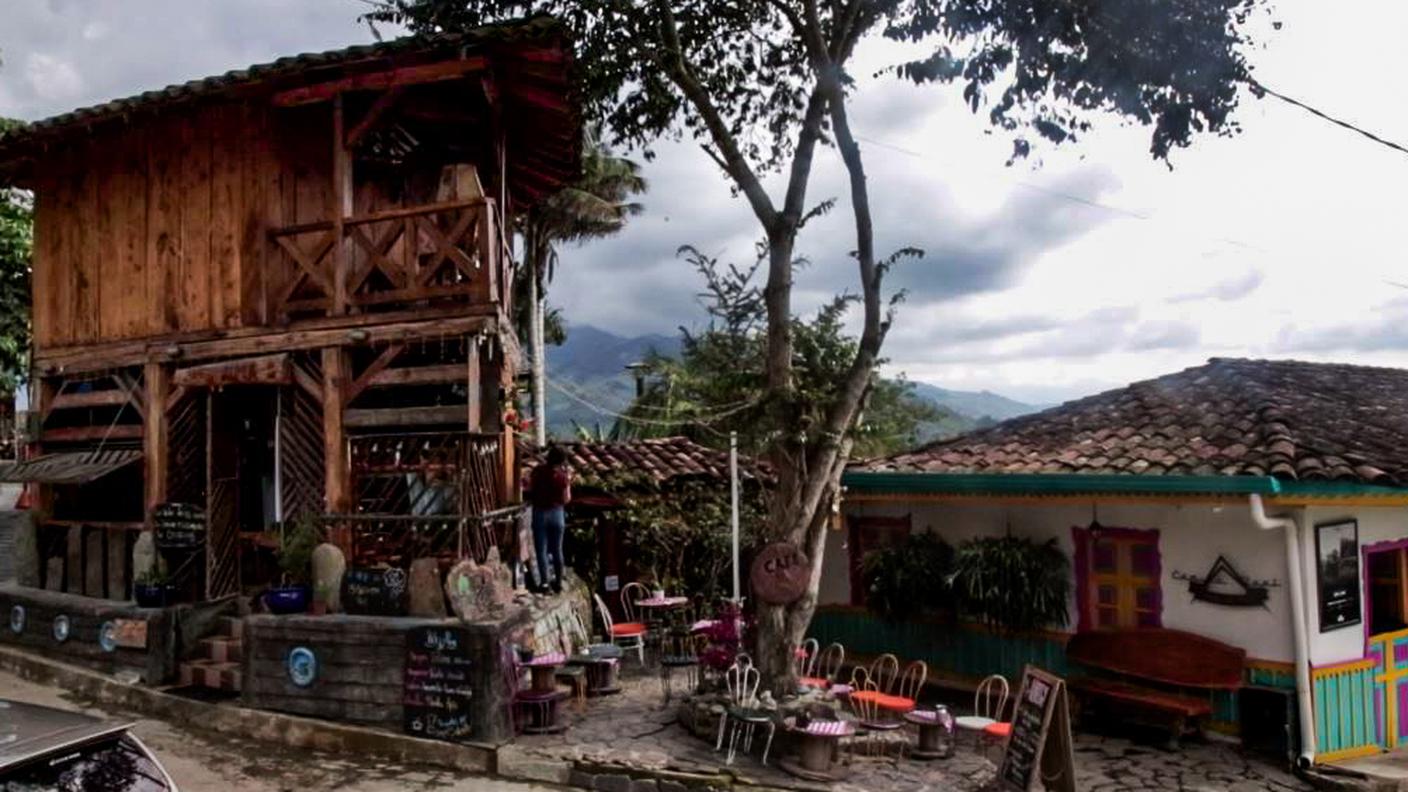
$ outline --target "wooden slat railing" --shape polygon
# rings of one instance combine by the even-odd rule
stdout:
[[[504,301],[503,284],[507,274],[501,222],[493,200],[482,198],[384,211],[343,219],[341,239],[334,239],[339,225],[330,220],[272,228],[268,235],[275,255],[283,260],[284,281],[274,284],[269,296],[271,317],[282,319],[335,316],[372,309],[414,308],[432,302],[494,303]]]
[[[1311,683],[1314,705],[1317,761],[1328,762],[1376,753],[1379,749],[1382,724],[1378,722],[1375,705],[1376,693],[1374,679],[1376,664],[1372,657],[1359,660],[1311,669]]]

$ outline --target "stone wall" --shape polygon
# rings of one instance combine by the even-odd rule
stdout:
[[[132,674],[148,684],[163,684],[175,676],[179,656],[210,630],[217,616],[234,611],[233,600],[182,605],[158,609],[139,608],[129,601],[107,600],[11,585],[0,586],[0,644],[13,645],[111,674]],[[146,645],[145,649],[120,647],[107,652],[98,641],[103,624],[120,619],[146,622]],[[54,620],[62,614],[69,620],[69,637],[61,642],[54,637]],[[18,633],[11,628],[11,615],[16,605],[24,609],[24,625]]]
[[[503,639],[528,628],[528,611],[517,607],[501,621],[468,623],[453,619],[426,619],[339,615],[313,616],[248,616],[244,621],[243,702],[248,706],[402,731],[404,723],[403,690],[407,631],[430,625],[452,626],[468,630],[476,662],[471,670],[473,741],[496,742],[509,737],[505,681],[500,659]],[[287,660],[297,646],[311,650],[318,666],[313,682],[304,688],[291,681]]]

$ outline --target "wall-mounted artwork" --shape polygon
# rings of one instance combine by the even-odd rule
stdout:
[[[1220,555],[1205,575],[1197,576],[1177,571],[1172,573],[1173,579],[1187,582],[1190,594],[1194,600],[1219,605],[1238,607],[1265,607],[1269,597],[1269,589],[1281,585],[1277,580],[1264,581],[1248,579],[1238,571],[1226,557]]]
[[[1357,520],[1350,519],[1315,525],[1316,549],[1316,563],[1318,582],[1320,631],[1325,632],[1361,623],[1360,560],[1357,532]]]

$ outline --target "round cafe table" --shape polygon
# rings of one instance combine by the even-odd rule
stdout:
[[[560,652],[555,652],[537,656],[522,665],[530,670],[532,681],[531,690],[540,694],[557,691],[556,678],[557,669],[566,664],[567,660],[566,656]]]
[[[799,738],[799,749],[797,758],[788,757],[779,761],[779,766],[792,775],[809,780],[826,782],[838,780],[844,776],[844,768],[834,763],[840,739],[855,735],[855,725],[848,721],[811,720],[805,727],[797,727],[794,717],[788,717],[782,722],[785,729]]]
[[[904,715],[905,721],[916,726],[918,731],[917,744],[908,752],[912,758],[920,760],[930,760],[950,757],[954,753],[954,719],[945,706],[940,706],[934,710],[912,710]]]
[[[556,681],[556,671],[568,661],[561,651],[537,656],[521,664],[531,672],[531,685],[528,690],[516,692],[514,699],[515,705],[527,713],[527,720],[521,724],[521,730],[529,734],[556,733],[565,729],[559,718],[559,703],[569,695],[558,688]]]

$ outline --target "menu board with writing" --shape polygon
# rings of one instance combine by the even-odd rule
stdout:
[[[1003,789],[1027,792],[1039,778],[1044,789],[1056,792],[1074,792],[1074,761],[1064,679],[1027,665],[1014,704],[1012,727],[997,778]]]
[[[410,735],[445,740],[467,739],[471,733],[470,703],[472,695],[470,673],[472,664],[468,631],[457,627],[430,626],[409,630],[407,635],[403,690],[404,730]]]
[[[153,510],[154,539],[157,546],[164,549],[194,549],[203,545],[206,533],[206,516],[203,509],[194,504],[169,502],[160,504]]]
[[[405,616],[407,575],[404,569],[392,567],[349,567],[344,574],[341,599],[343,608],[348,614],[386,616]]]

